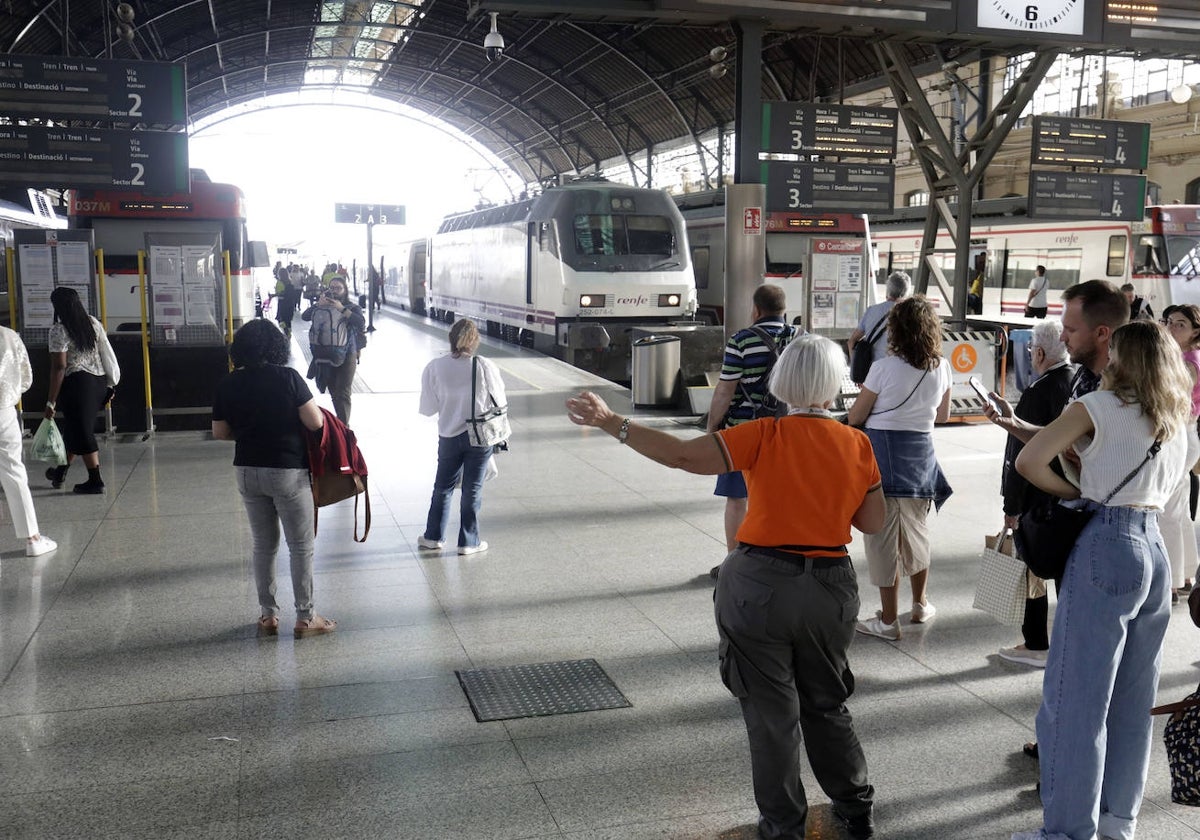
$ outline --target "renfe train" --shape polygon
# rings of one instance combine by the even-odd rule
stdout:
[[[1062,303],[1057,292],[1086,279],[1106,279],[1118,285],[1133,283],[1137,294],[1147,300],[1155,312],[1172,303],[1200,303],[1200,207],[1191,205],[1150,206],[1142,221],[1049,221],[1024,217],[1025,198],[987,200],[976,203],[972,226],[970,271],[984,267],[983,318],[1021,316],[1028,294],[1029,284],[1038,265],[1046,266],[1049,283],[1049,314],[1061,313]],[[913,273],[920,256],[924,210],[918,219],[911,210],[892,218],[871,220],[871,231],[879,262],[878,284],[894,269]],[[934,257],[951,283],[956,276],[956,256],[948,233],[940,231]],[[931,281],[928,295],[945,310],[949,311],[939,289]]]
[[[627,378],[631,327],[648,327],[691,318],[696,308],[695,283],[682,216],[666,192],[588,179],[549,188],[534,198],[446,217],[430,241],[410,243],[383,256],[387,301],[447,322],[469,316],[485,327],[488,334],[538,349],[615,378]]]

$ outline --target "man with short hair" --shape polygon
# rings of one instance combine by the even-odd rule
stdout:
[[[710,433],[755,419],[768,394],[767,385],[768,374],[778,355],[795,334],[795,329],[785,323],[786,294],[778,285],[764,284],[755,289],[751,312],[752,325],[735,333],[727,342],[720,379],[714,390],[706,429]],[[727,550],[732,551],[737,545],[736,534],[746,514],[748,503],[746,484],[740,471],[718,474],[714,495],[726,497],[724,522]],[[709,572],[715,579],[719,569],[719,564]],[[773,341],[774,347],[768,346],[767,340]]]
[[[1029,286],[1029,292],[1025,308],[1025,317],[1036,318],[1042,318],[1046,317],[1048,309],[1047,294],[1049,281],[1046,275],[1046,266],[1038,265],[1035,270],[1035,275]]]
[[[864,340],[871,341],[874,361],[879,361],[888,354],[888,340],[887,321],[888,315],[897,302],[912,294],[912,283],[908,274],[902,271],[893,271],[887,279],[885,286],[886,300],[868,307],[865,311],[859,323],[847,340],[849,355],[853,359],[854,349],[858,342]]]
[[[1143,298],[1135,295],[1135,288],[1132,283],[1126,283],[1121,286],[1121,290],[1129,302],[1130,310],[1130,321],[1141,320],[1154,320],[1154,315],[1152,309]]]

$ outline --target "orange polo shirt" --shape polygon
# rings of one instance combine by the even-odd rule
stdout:
[[[822,416],[792,415],[777,419],[760,419],[716,432],[729,471],[742,470],[748,489],[748,512],[737,534],[738,541],[760,546],[803,545],[838,546],[851,542],[851,520],[869,490],[881,484],[881,477],[869,439],[863,432]],[[817,556],[828,552],[811,552]]]

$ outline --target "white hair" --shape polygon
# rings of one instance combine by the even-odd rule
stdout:
[[[793,408],[798,407],[819,406],[836,398],[840,392],[847,369],[845,356],[840,346],[825,337],[809,333],[797,338],[787,345],[773,369],[768,383],[770,392]]]
[[[912,291],[912,284],[910,276],[906,273],[902,271],[893,271],[887,279],[885,288],[887,298],[897,300],[909,296]]]
[[[1062,326],[1061,321],[1049,319],[1042,319],[1032,328],[1031,348],[1040,348],[1045,352],[1047,361],[1051,364],[1066,360],[1068,353],[1065,343],[1061,340]]]

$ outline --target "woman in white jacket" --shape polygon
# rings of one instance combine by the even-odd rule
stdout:
[[[0,481],[17,536],[26,539],[26,556],[39,556],[57,549],[57,544],[52,539],[40,534],[35,510],[29,489],[27,473],[23,461],[22,429],[20,419],[15,407],[22,395],[32,385],[32,370],[26,349],[19,336],[10,329],[0,326]]]

